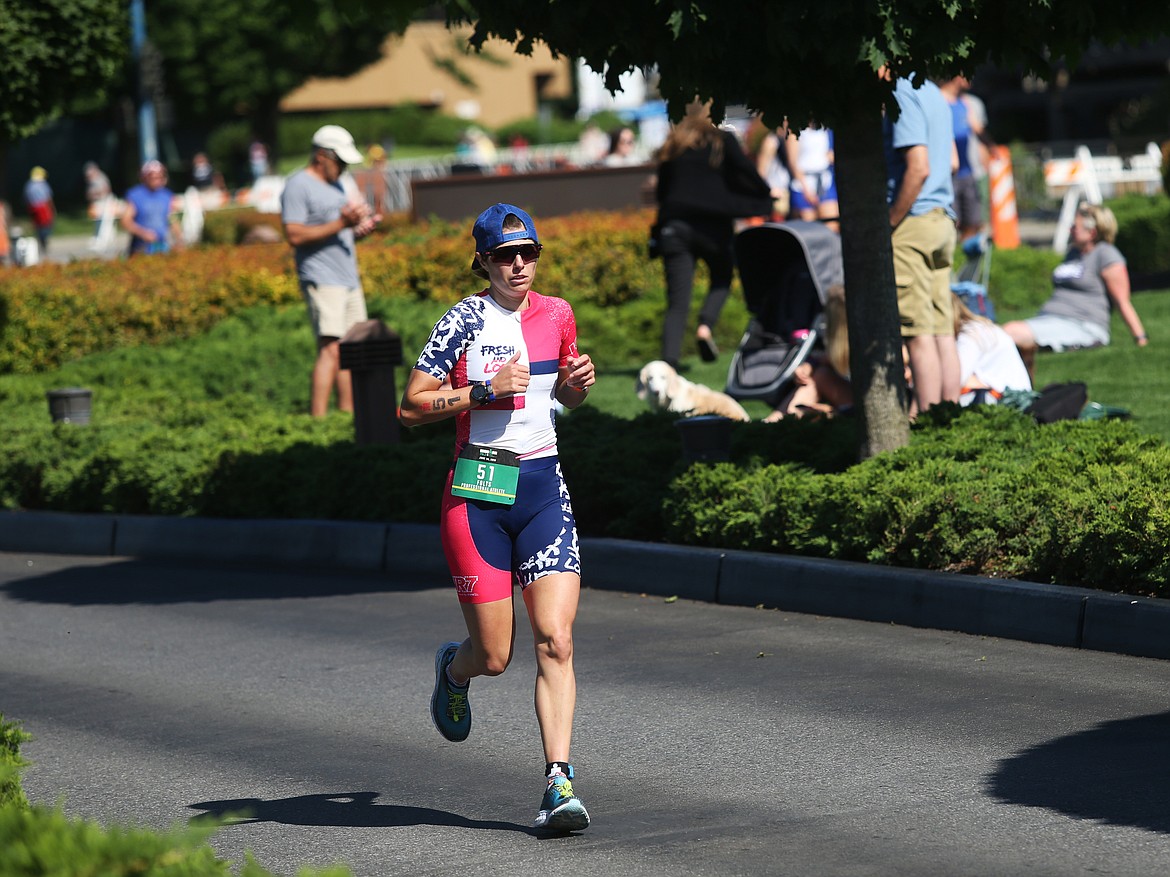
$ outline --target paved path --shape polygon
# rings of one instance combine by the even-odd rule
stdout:
[[[944,632],[592,590],[584,594],[577,639],[580,703],[574,758],[596,823],[581,836],[542,840],[527,829],[539,796],[537,737],[530,704],[533,661],[524,635],[509,673],[473,685],[474,730],[468,743],[454,746],[439,739],[426,716],[435,646],[458,633],[458,614],[448,589],[424,589],[374,573],[288,571],[175,561],[51,556],[0,552],[0,709],[34,734],[25,786],[37,802],[64,801],[68,812],[108,821],[163,827],[201,813],[251,809],[253,820],[223,828],[212,841],[221,854],[238,861],[247,848],[279,874],[341,860],[363,877],[440,874],[776,875],[1151,875],[1170,868],[1170,755],[1165,662]]]

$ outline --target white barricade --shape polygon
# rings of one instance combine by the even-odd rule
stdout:
[[[1153,195],[1162,189],[1161,164],[1162,160],[1161,151],[1155,143],[1148,143],[1145,153],[1126,158],[1111,155],[1094,156],[1086,146],[1079,146],[1073,158],[1053,159],[1044,163],[1046,185],[1053,196],[1063,193],[1062,205],[1053,241],[1053,249],[1063,251],[1067,246],[1078,204],[1084,201],[1097,204],[1123,190],[1134,190]]]

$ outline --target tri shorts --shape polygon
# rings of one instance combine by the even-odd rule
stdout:
[[[1095,324],[1062,315],[1042,314],[1024,321],[1029,327],[1035,339],[1037,347],[1058,352],[1073,349],[1090,348],[1110,344],[1110,335],[1108,329]]]
[[[570,497],[556,456],[521,461],[516,502],[511,506],[454,496],[450,491],[453,473],[447,479],[442,506],[440,534],[449,569],[461,603],[488,603],[510,598],[514,582],[524,589],[541,577],[556,573],[570,572],[580,575],[580,557],[576,525]]]
[[[952,262],[956,239],[955,223],[943,209],[937,208],[924,214],[907,216],[893,231],[892,242],[894,267],[902,336],[954,335],[953,296],[950,287]]]
[[[340,286],[302,282],[301,286],[302,296],[306,304],[314,333],[317,338],[341,338],[355,324],[368,319],[363,290],[360,286],[352,288]]]

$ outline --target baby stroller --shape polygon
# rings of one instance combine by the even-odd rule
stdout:
[[[806,360],[824,333],[824,308],[829,287],[844,283],[840,236],[836,232],[817,222],[792,221],[751,226],[737,235],[734,243],[737,266],[748,310],[752,316],[730,364],[725,392],[738,400],[759,399],[775,407],[780,404],[798,366]]]

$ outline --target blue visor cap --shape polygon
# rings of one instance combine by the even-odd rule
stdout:
[[[534,222],[527,212],[513,205],[501,203],[497,203],[480,214],[475,223],[473,233],[477,253],[486,253],[503,244],[518,240],[530,239],[535,243],[540,243]],[[524,229],[504,233],[503,227],[505,219],[509,214],[515,215],[524,225]]]

